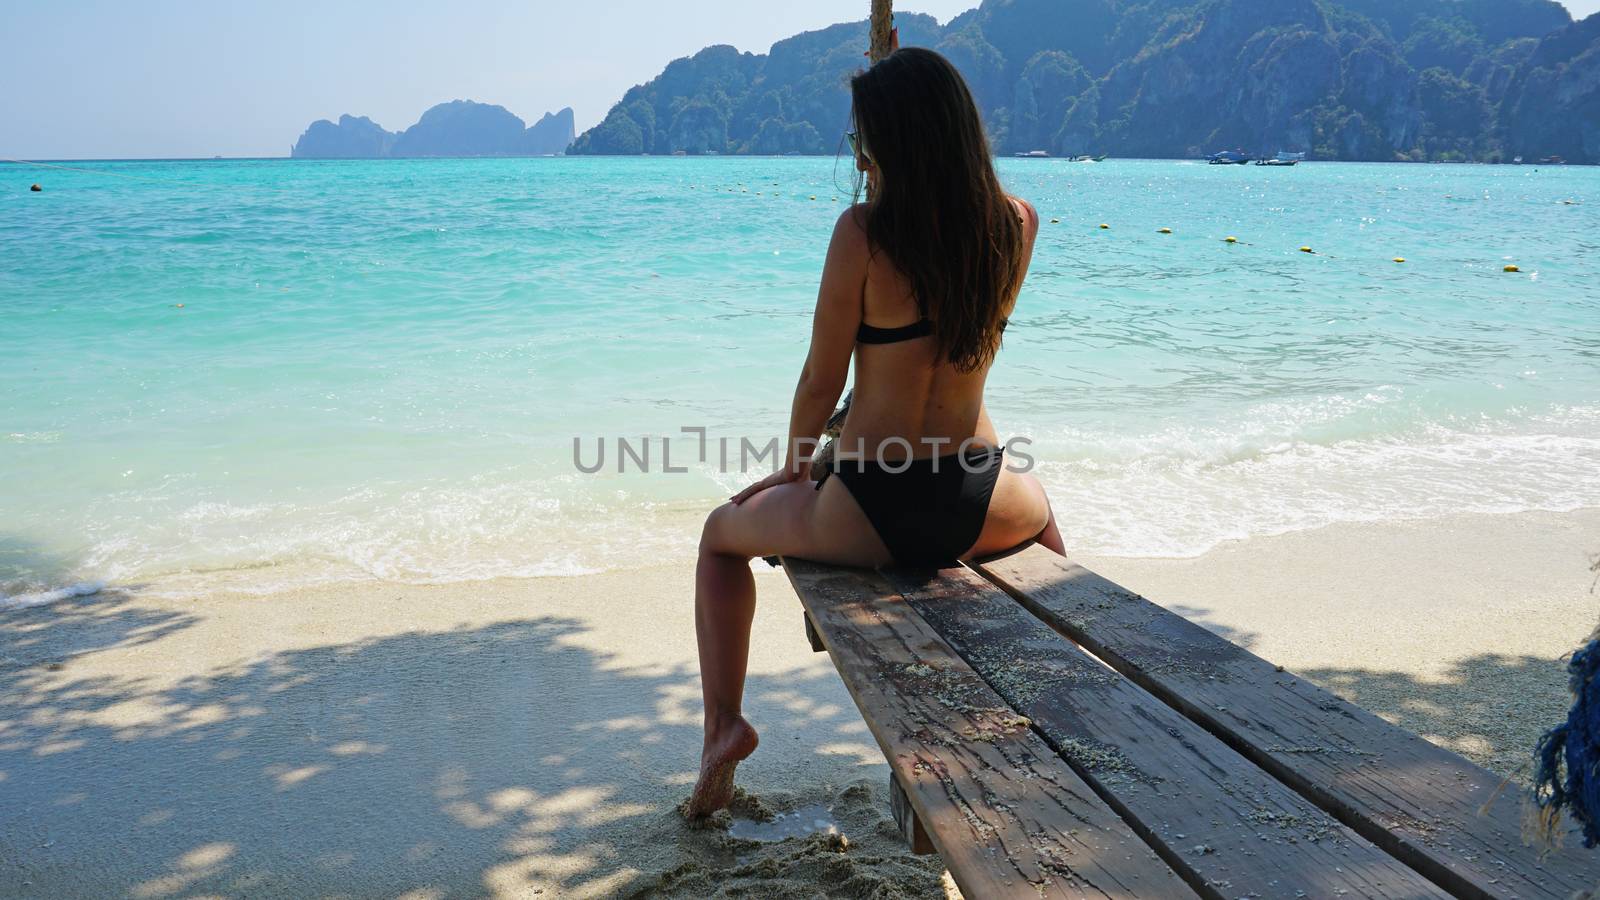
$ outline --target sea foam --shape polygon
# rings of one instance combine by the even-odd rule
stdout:
[[[58,589],[18,594],[0,597],[0,611],[24,609],[41,606],[72,598],[93,595],[104,589],[106,585],[104,581],[85,581]]]

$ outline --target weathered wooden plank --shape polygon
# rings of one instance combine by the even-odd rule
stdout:
[[[1044,737],[1187,881],[1211,897],[1448,897],[1440,888],[1341,824],[1176,711],[1078,648],[996,587],[968,569],[956,568],[923,575],[889,572],[884,577],[1001,697],[1030,720]]]
[[[1458,896],[1478,898],[1568,898],[1578,889],[1591,890],[1600,876],[1600,855],[1583,850],[1574,842],[1544,858],[1521,841],[1518,791],[1493,774],[1262,659],[1187,620],[1043,548],[1033,547],[975,567],[1047,622],[1362,834]]]
[[[916,814],[965,897],[1191,897],[1195,895],[951,649],[887,584],[875,573],[840,569],[799,560],[785,560],[785,569]]]

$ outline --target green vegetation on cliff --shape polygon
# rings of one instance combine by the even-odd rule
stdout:
[[[992,141],[1000,152],[1105,153],[1122,156],[1190,157],[1225,148],[1308,151],[1313,158],[1486,160],[1559,154],[1574,162],[1600,162],[1600,16],[1575,24],[1556,0],[989,0],[942,26],[928,15],[898,14],[902,45],[932,46],[964,72],[984,112]],[[568,152],[597,154],[834,153],[848,124],[848,76],[864,64],[867,24],[855,21],[781,40],[762,56],[719,45],[670,63],[658,77],[628,91],[600,124],[579,136]]]

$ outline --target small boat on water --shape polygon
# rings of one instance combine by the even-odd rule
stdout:
[[[1272,159],[1261,158],[1255,161],[1255,165],[1262,166],[1293,166],[1304,159],[1305,153],[1291,153],[1281,151]]]
[[[1032,150],[1025,152],[1018,152],[1013,155],[1018,158],[1049,158],[1048,152],[1044,150]]]
[[[1252,157],[1240,150],[1222,151],[1205,157],[1210,165],[1246,165],[1252,161]]]
[[[1102,162],[1108,157],[1104,154],[1096,156],[1085,154],[1072,157],[1070,161],[1077,162]]]

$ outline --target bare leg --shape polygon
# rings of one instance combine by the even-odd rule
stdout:
[[[1001,472],[992,496],[984,526],[977,542],[965,556],[969,558],[1004,552],[1032,540],[1060,555],[1065,555],[1064,543],[1043,487],[1031,473],[1020,473],[1007,470]]]
[[[695,617],[705,712],[703,747],[699,778],[686,810],[690,817],[703,817],[726,806],[732,798],[734,767],[757,748],[758,734],[742,715],[742,699],[756,598],[754,578],[747,557],[717,552],[702,546],[696,570]]]
[[[1046,497],[1046,506],[1048,513],[1048,518],[1045,528],[1033,539],[1039,544],[1061,556],[1066,556],[1064,542],[1057,526],[1056,518]]]
[[[702,535],[696,573],[696,626],[705,710],[705,729],[699,779],[684,811],[691,817],[703,817],[727,805],[732,798],[734,768],[757,748],[758,735],[741,714],[755,604],[755,580],[749,564],[756,555],[789,554],[847,565],[868,566],[887,561],[888,553],[857,506],[840,484],[830,483],[819,491],[808,482],[782,485],[756,494],[740,505],[725,504],[709,515]]]

